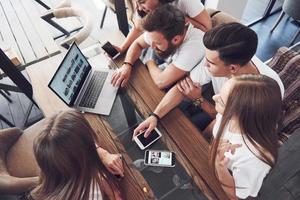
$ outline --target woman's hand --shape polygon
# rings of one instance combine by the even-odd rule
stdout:
[[[216,160],[216,167],[226,167],[229,161],[229,159],[224,155],[226,152],[230,152],[233,155],[235,153],[236,149],[242,146],[241,144],[233,144],[231,143],[227,140],[220,140],[219,147],[218,145],[218,150]]]
[[[122,177],[124,177],[124,171],[123,167],[122,158],[121,154],[112,154],[105,150],[100,147],[98,149],[97,147],[97,152],[102,162],[108,170],[111,173],[115,175],[119,175]]]
[[[157,123],[157,119],[153,116],[148,117],[145,121],[144,121],[140,124],[139,125],[134,131],[133,136],[134,137],[138,135],[143,131],[146,129],[145,133],[144,134],[145,139],[147,137],[148,137],[152,130],[156,127]]]

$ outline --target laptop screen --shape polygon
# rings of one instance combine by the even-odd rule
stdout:
[[[75,43],[73,43],[60,65],[53,77],[48,86],[64,101],[67,105],[72,106],[91,68],[90,64],[88,62],[78,47]]]

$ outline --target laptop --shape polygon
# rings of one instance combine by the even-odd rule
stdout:
[[[101,71],[93,69],[78,47],[75,42],[74,42],[69,49],[63,60],[49,83],[48,86],[60,99],[70,107],[72,107],[81,111],[99,114],[104,115],[109,115],[110,112],[117,94],[118,87],[115,87],[110,83],[112,74],[113,74],[114,70],[106,69],[101,70]]]

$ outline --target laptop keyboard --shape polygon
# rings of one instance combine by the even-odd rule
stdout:
[[[79,104],[80,107],[95,108],[98,98],[103,87],[105,81],[108,75],[108,72],[95,71],[92,76],[88,86],[80,103]]]

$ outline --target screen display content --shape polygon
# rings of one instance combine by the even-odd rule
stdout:
[[[106,42],[102,47],[105,52],[111,57],[113,58],[114,57],[119,53],[113,46],[110,42]]]
[[[141,134],[137,136],[137,137],[142,144],[143,146],[147,146],[149,144],[154,140],[160,137],[160,136],[154,129],[147,138],[144,137],[144,133]]]
[[[49,86],[68,104],[71,102],[78,89],[81,84],[82,80],[91,68],[89,64],[84,57],[78,48],[74,45],[73,44],[70,50],[64,59],[64,60],[56,73]]]
[[[148,162],[149,164],[158,165],[164,165],[171,166],[172,164],[172,154],[171,152],[161,151],[153,151],[149,150]]]

